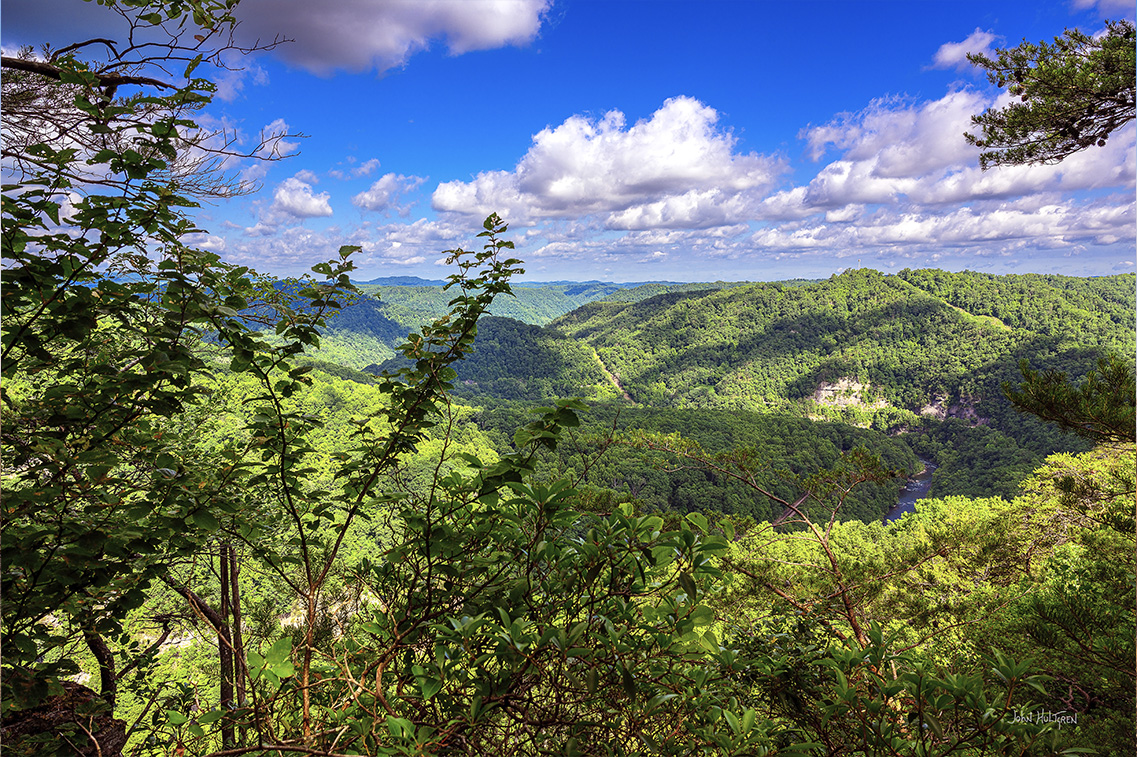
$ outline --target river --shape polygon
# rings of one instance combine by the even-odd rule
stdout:
[[[897,520],[906,513],[913,512],[915,504],[918,500],[927,496],[931,488],[933,473],[938,466],[929,460],[919,458],[924,466],[924,470],[908,480],[907,484],[900,494],[898,502],[884,517],[884,522],[891,522]]]

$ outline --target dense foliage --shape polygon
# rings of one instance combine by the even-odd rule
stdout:
[[[1087,357],[1132,346],[1131,279],[1031,281],[1032,302],[1012,298],[1015,281],[911,272],[893,278],[861,270],[825,282],[668,292],[636,303],[594,303],[545,328],[488,316],[521,270],[499,217],[484,220],[481,251],[450,250],[445,313],[406,335],[387,371],[371,376],[344,365],[326,345],[366,332],[380,355],[396,326],[350,285],[352,247],[299,281],[273,282],[190,246],[182,152],[212,85],[194,77],[199,43],[231,28],[233,0],[124,0],[112,4],[139,29],[165,25],[174,32],[163,65],[189,54],[184,87],[139,75],[146,97],[116,96],[116,65],[65,55],[10,67],[41,102],[71,102],[91,142],[64,145],[31,107],[22,112],[21,176],[4,187],[2,372],[2,735],[5,753],[16,755],[781,755],[1053,755],[1086,748],[1117,755],[1133,753],[1134,449],[1130,438],[1014,466],[1026,481],[1004,497],[932,499],[892,524],[880,520],[904,473],[919,466],[905,437],[959,478],[951,453],[998,460],[1012,433],[1045,448],[990,391],[1025,356],[1041,369],[1069,370],[1052,395],[1114,420],[1117,358],[1086,379]],[[568,389],[593,391],[597,408],[561,398],[531,412],[486,394],[539,398]],[[919,420],[923,404],[962,416],[954,425]],[[847,415],[906,435],[809,418]],[[1066,327],[1071,318],[1096,332],[1089,340]]]
[[[878,432],[837,423],[823,423],[782,415],[623,407],[611,404],[593,406],[581,427],[554,453],[546,454],[536,462],[536,472],[551,479],[566,476],[578,483],[624,496],[642,509],[680,513],[717,513],[762,521],[771,520],[782,514],[773,501],[754,497],[750,488],[723,471],[676,461],[671,455],[645,447],[644,438],[681,436],[696,442],[709,455],[745,450],[752,459],[763,461],[762,471],[755,471],[755,481],[783,498],[794,498],[803,480],[838,465],[843,455],[857,449],[868,449],[901,479],[858,487],[842,510],[842,518],[880,519],[895,504],[902,479],[919,471],[921,464],[905,442]],[[471,419],[500,447],[524,416],[520,405],[494,404],[474,414]]]

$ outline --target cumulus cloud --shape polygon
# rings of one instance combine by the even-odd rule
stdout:
[[[204,233],[199,233],[186,236],[185,240],[187,244],[214,252],[224,252],[227,247],[227,241],[224,237],[216,235]]]
[[[441,184],[432,197],[436,210],[476,214],[500,210],[530,226],[525,259],[545,263],[606,265],[691,256],[729,260],[802,254],[863,255],[882,263],[929,264],[950,253],[958,261],[974,255],[1009,256],[1034,249],[1068,253],[1094,245],[1110,245],[1133,236],[1133,201],[1121,193],[1089,203],[1085,191],[1133,190],[1136,172],[1137,126],[1122,128],[1106,146],[1076,154],[1059,165],[978,169],[977,150],[963,139],[972,114],[1002,103],[1001,97],[967,88],[954,90],[934,100],[889,97],[800,132],[809,155],[822,162],[812,179],[799,186],[776,186],[785,166],[781,160],[738,152],[733,136],[719,127],[715,110],[689,97],[670,100],[651,117],[630,126],[618,111],[594,120],[577,115],[534,136],[532,146],[511,171],[486,171],[467,181]]]
[[[853,162],[869,161],[879,158],[877,176],[893,178],[907,177],[955,164],[974,162],[978,151],[966,142],[962,134],[970,127],[970,116],[986,108],[991,102],[976,91],[960,90],[952,92],[937,100],[918,103],[895,97],[874,100],[861,112],[840,114],[828,123],[807,128],[798,135],[807,142],[807,152],[813,160],[821,160],[832,148],[842,153],[841,159]]]
[[[423,183],[424,179],[420,177],[410,177],[391,173],[387,173],[374,182],[367,190],[352,197],[352,203],[361,209],[373,211],[394,210],[402,212],[407,209],[398,205],[399,198],[405,193],[413,190]]]
[[[944,43],[936,52],[933,59],[933,67],[941,69],[954,68],[960,70],[966,70],[972,65],[967,58],[968,54],[982,54],[989,57],[995,57],[991,44],[997,39],[995,34],[977,27],[974,32],[961,42]]]
[[[288,62],[319,75],[329,75],[336,70],[362,71],[372,69],[382,72],[405,64],[412,55],[428,48],[434,41],[442,41],[452,55],[532,42],[538,33],[552,0],[323,0],[317,3],[306,0],[243,0],[235,13],[242,24],[237,28],[242,42],[270,40],[279,35],[295,41],[274,51]]]
[[[892,99],[875,101],[858,114],[842,114],[826,125],[808,128],[802,134],[812,155],[824,155],[835,147],[840,155],[822,167],[806,187],[783,191],[763,202],[764,217],[802,217],[812,210],[830,210],[848,205],[912,203],[929,204],[962,203],[978,199],[1021,196],[1046,191],[1070,191],[1133,186],[1137,169],[1134,156],[1137,129],[1131,124],[1116,133],[1105,147],[1086,149],[1057,165],[1000,167],[982,172],[976,163],[977,150],[962,137],[971,125],[971,115],[1002,103],[970,90],[958,90],[932,102],[912,103]]]
[[[325,217],[334,214],[329,201],[331,196],[326,192],[314,195],[312,185],[295,176],[285,180],[276,189],[273,196],[272,211],[286,214],[295,218]]]
[[[531,147],[513,171],[480,172],[471,182],[452,181],[439,185],[432,198],[435,209],[480,215],[497,210],[507,212],[514,221],[604,215],[612,228],[644,228],[653,226],[704,227],[729,222],[749,203],[756,203],[786,169],[783,160],[735,150],[736,138],[728,131],[717,127],[718,112],[692,97],[678,97],[667,100],[652,116],[628,126],[624,114],[614,110],[597,119],[576,115],[535,135]]]
[[[818,222],[801,225],[770,226],[756,231],[749,240],[753,245],[770,250],[834,250],[843,255],[889,250],[898,255],[926,254],[936,249],[967,248],[974,254],[1001,255],[1024,249],[1048,249],[1071,248],[1086,244],[1108,245],[1133,235],[1134,203],[1114,200],[1085,203],[1066,201],[1052,195],[1042,204],[1032,198],[1016,201],[955,207],[937,212],[916,206],[899,209],[879,210],[854,224]]]

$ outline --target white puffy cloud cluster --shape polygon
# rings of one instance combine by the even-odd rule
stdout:
[[[718,115],[714,109],[691,97],[677,97],[668,100],[652,116],[628,127],[624,114],[613,110],[597,120],[578,115],[533,136],[533,144],[513,171],[480,172],[471,182],[452,181],[439,185],[431,200],[436,210],[482,215],[497,210],[516,222],[529,223],[544,219],[598,216],[611,228],[704,227],[729,223],[768,190],[785,170],[784,160],[751,153],[736,153],[734,135],[716,126]]]
[[[441,265],[445,259],[443,251],[456,248],[477,249],[476,228],[465,222],[457,221],[420,219],[412,223],[398,222],[378,224],[367,222],[347,228],[335,225],[324,228],[309,228],[297,225],[272,225],[261,222],[225,239],[226,260],[259,268],[269,264],[274,274],[305,274],[314,263],[333,258],[342,245],[360,246],[361,250],[352,257],[359,272],[353,276],[361,279],[406,272],[410,268],[431,262]]]
[[[1111,244],[1133,232],[1133,203],[1121,197],[1092,202],[1071,200],[1071,193],[1093,190],[1128,189],[1135,187],[1137,132],[1132,123],[1113,136],[1105,147],[1081,151],[1057,165],[1000,167],[983,172],[976,163],[977,150],[963,140],[973,114],[1004,103],[969,90],[960,90],[923,104],[881,99],[858,114],[843,114],[829,123],[803,131],[802,136],[813,159],[837,153],[807,184],[778,192],[763,201],[761,217],[769,223],[750,237],[751,244],[763,249],[926,249],[933,246],[972,246],[1007,251],[1024,245],[1051,247],[1084,243]]]
[[[306,171],[302,171],[298,175],[284,180],[274,191],[271,211],[300,219],[331,216],[333,212],[330,202],[330,195],[327,191],[315,195],[311,180],[316,178]]]
[[[614,111],[597,120],[577,115],[539,133],[514,170],[483,172],[470,181],[441,183],[431,198],[435,210],[479,216],[497,210],[515,223],[527,224],[544,243],[526,251],[530,258],[603,262],[613,255],[640,262],[661,261],[678,253],[730,258],[790,251],[840,251],[841,255],[876,253],[901,256],[923,255],[940,248],[1003,254],[1028,247],[1055,249],[1089,244],[1109,245],[1133,235],[1133,201],[1123,195],[1074,200],[1072,194],[1135,187],[1135,129],[1132,124],[1113,136],[1107,146],[1080,152],[1058,165],[978,169],[976,148],[965,141],[972,115],[1006,102],[970,89],[956,89],[931,102],[888,97],[800,132],[807,155],[821,166],[807,183],[774,189],[788,167],[783,159],[736,151],[733,134],[718,127],[715,109],[687,96],[669,100],[649,118],[628,126],[623,114]]]
[[[242,0],[236,14],[241,23],[237,31],[242,42],[267,41],[280,36],[294,41],[278,48],[274,53],[292,64],[320,75],[329,75],[336,70],[362,71],[372,69],[380,72],[403,65],[413,54],[428,48],[433,41],[444,41],[449,53],[456,55],[471,51],[526,44],[536,37],[552,0],[319,0]]]
[[[1133,203],[1109,203],[1069,204],[1052,197],[1048,203],[1039,204],[1033,200],[953,208],[946,212],[935,214],[916,211],[875,214],[857,224],[817,224],[797,227],[790,225],[766,227],[754,233],[749,240],[756,246],[765,249],[830,250],[849,252],[862,250],[889,251],[902,257],[927,253],[933,249],[969,247],[996,254],[1030,247],[1052,249],[1087,243],[1102,245],[1115,244],[1134,223]]]
[[[371,184],[368,189],[352,197],[352,203],[363,210],[376,211],[394,210],[404,215],[410,209],[397,203],[402,195],[415,189],[423,183],[424,179],[420,177],[409,177],[401,174],[387,173]]]
[[[691,97],[670,98],[651,116],[631,124],[616,110],[597,118],[577,115],[539,132],[512,171],[485,171],[468,180],[438,184],[431,197],[438,219],[395,224],[364,219],[359,229],[346,235],[336,229],[313,233],[288,227],[299,219],[332,215],[328,192],[315,192],[316,176],[303,171],[279,184],[259,225],[246,229],[244,244],[287,259],[295,245],[361,244],[361,261],[379,270],[443,260],[438,251],[459,246],[487,213],[500,212],[514,227],[513,237],[532,274],[562,278],[576,271],[649,279],[663,271],[688,272],[691,259],[705,260],[716,277],[754,277],[761,263],[813,256],[813,260],[863,258],[877,266],[947,264],[963,267],[978,256],[1007,261],[1038,255],[1076,255],[1090,247],[1131,245],[1134,236],[1137,175],[1137,127],[1130,124],[1113,135],[1106,146],[1082,151],[1055,165],[978,168],[977,149],[964,139],[974,113],[1005,104],[1006,97],[959,87],[934,100],[888,97],[804,130],[798,135],[814,170],[796,184],[788,183],[789,159],[743,151],[711,107]],[[362,212],[409,214],[402,198],[425,182],[419,177],[386,172],[350,199]],[[377,159],[336,175],[346,180],[378,170]]]

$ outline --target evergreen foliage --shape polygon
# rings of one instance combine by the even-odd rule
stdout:
[[[1097,368],[1088,373],[1083,384],[1078,387],[1071,386],[1065,374],[1056,372],[1039,373],[1030,369],[1025,360],[1020,366],[1024,381],[1018,390],[1006,384],[1003,389],[1018,409],[1056,423],[1062,429],[1099,442],[1120,443],[1137,441],[1137,418],[1135,412],[1137,393],[1133,367],[1130,362],[1112,354],[1100,359]]]
[[[981,166],[1057,163],[1077,151],[1105,144],[1111,134],[1135,118],[1137,90],[1137,35],[1132,21],[1107,21],[1107,31],[1097,38],[1069,28],[1052,43],[1024,41],[1016,47],[998,50],[994,59],[981,54],[968,54],[969,61],[985,70],[990,81],[1018,99],[1001,108],[989,110],[971,119],[981,130],[981,135],[964,134],[968,141],[985,150],[980,156]]]

